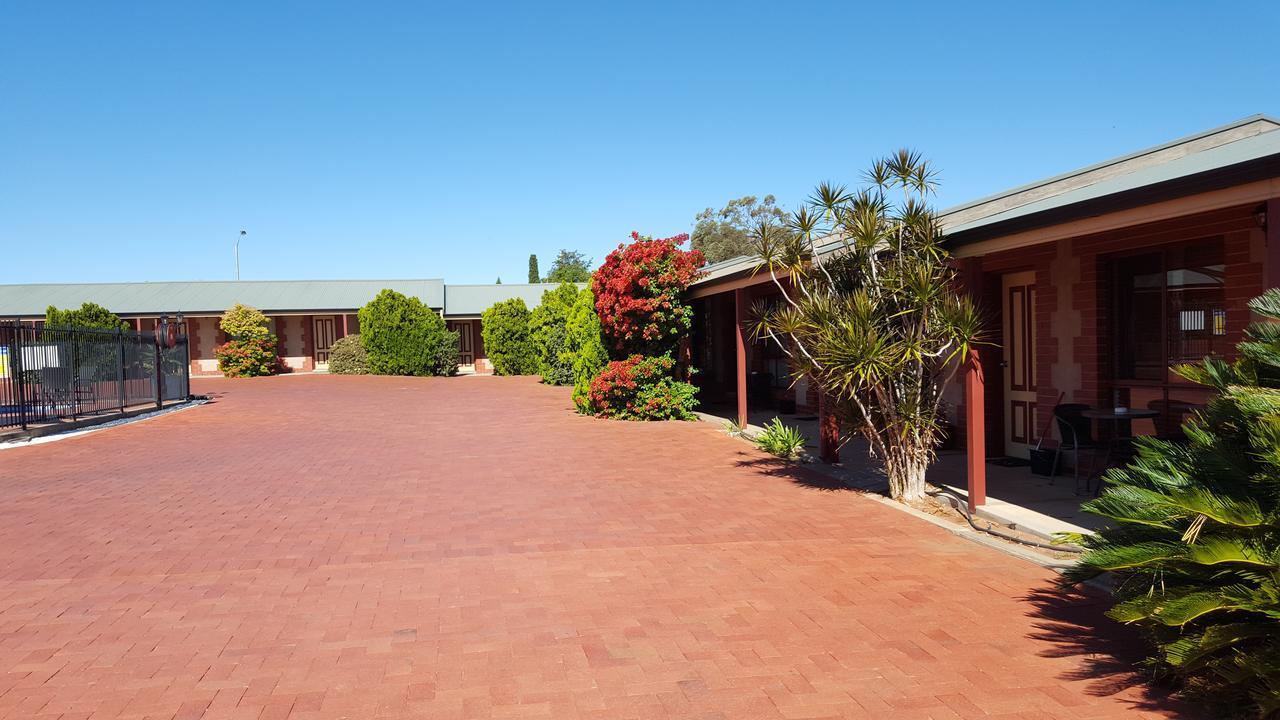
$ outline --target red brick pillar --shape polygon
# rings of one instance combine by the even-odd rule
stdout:
[[[985,473],[986,461],[984,403],[985,386],[981,363],[976,350],[971,350],[964,369],[966,427],[968,507],[971,513],[978,507],[986,503],[986,477]]]
[[[287,316],[279,316],[269,317],[276,334],[276,342],[275,351],[277,356],[280,360],[281,367],[281,371],[285,372],[289,371],[283,360],[286,356],[285,350],[287,331]]]
[[[745,335],[748,310],[747,306],[748,300],[746,288],[739,288],[734,291],[735,311],[736,386],[737,394],[737,417],[739,426],[745,428],[748,423],[748,407],[747,386],[748,348]]]
[[[303,367],[303,371],[313,371],[315,367],[314,325],[313,316],[308,315],[301,317],[302,325],[303,356],[304,354]]]
[[[199,332],[198,319],[193,317],[188,317],[186,320],[186,327],[188,342],[189,371],[192,375],[198,372],[199,364],[198,360],[200,351],[199,340]]]

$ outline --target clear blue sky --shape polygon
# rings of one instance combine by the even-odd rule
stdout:
[[[633,229],[659,236],[689,231],[698,210],[743,195],[772,193],[791,206],[823,179],[854,182],[871,158],[906,144],[930,156],[943,172],[942,207],[1259,113],[1280,114],[1280,3],[1140,2],[1056,3],[670,3],[56,2],[0,1],[0,282],[216,279],[233,276],[232,240],[245,227],[241,261],[244,279],[442,277],[452,282],[523,281],[530,251],[547,265],[558,248],[579,249],[599,260]]]

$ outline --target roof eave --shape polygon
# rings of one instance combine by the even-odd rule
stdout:
[[[1013,234],[1052,226],[1076,220],[1134,208],[1166,200],[1181,198],[1275,177],[1280,174],[1280,155],[1270,155],[1229,166],[1183,176],[1111,194],[1000,221],[970,229],[947,233],[947,246],[956,247]]]

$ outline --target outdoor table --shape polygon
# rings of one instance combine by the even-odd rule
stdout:
[[[1157,410],[1129,408],[1119,413],[1114,407],[1105,409],[1090,409],[1082,411],[1081,416],[1091,419],[1099,423],[1107,422],[1115,424],[1108,437],[1106,455],[1101,469],[1096,473],[1099,479],[1098,486],[1095,493],[1101,490],[1101,475],[1110,465],[1115,452],[1118,441],[1132,439],[1127,422],[1136,419],[1148,419],[1157,417],[1161,414]],[[1088,480],[1086,480],[1086,493],[1088,489]]]

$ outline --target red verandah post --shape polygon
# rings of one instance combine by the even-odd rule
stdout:
[[[747,297],[747,289],[739,288],[734,291],[735,313],[736,384],[737,396],[737,413],[739,426],[744,429],[748,423],[747,368],[747,348],[745,335],[748,318]]]
[[[974,512],[977,507],[986,504],[986,490],[984,380],[981,364],[977,350],[971,350],[964,371],[965,404],[966,412],[967,476],[968,506],[969,512]]]

